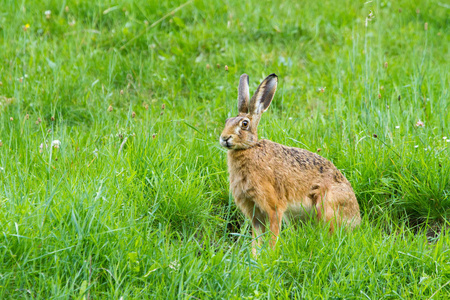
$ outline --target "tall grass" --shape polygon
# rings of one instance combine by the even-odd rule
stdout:
[[[449,129],[449,7],[440,1],[311,2],[233,1],[96,1],[0,1],[0,298],[225,298],[248,299],[285,298],[372,298],[447,299],[450,292],[450,275],[447,228],[450,208]],[[363,213],[363,226],[353,232],[340,232],[330,237],[321,225],[285,226],[275,250],[263,246],[257,259],[251,256],[250,226],[234,205],[228,189],[225,152],[216,142],[226,118],[236,114],[236,92],[239,75],[245,72],[250,75],[250,88],[254,91],[262,78],[274,72],[281,78],[275,99],[259,125],[259,135],[277,142],[314,151],[333,161],[352,183]]]

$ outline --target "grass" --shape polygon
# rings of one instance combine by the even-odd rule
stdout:
[[[450,295],[449,239],[447,229],[450,211],[449,47],[449,6],[441,1],[339,1],[188,1],[65,1],[0,1],[0,299],[34,298],[115,299],[167,298],[198,299],[212,298],[251,299],[283,298],[332,299],[447,299]],[[336,165],[352,183],[361,207],[363,226],[353,232],[339,232],[331,237],[322,226],[310,225],[285,227],[275,250],[264,246],[257,260],[251,256],[250,226],[234,205],[228,189],[225,152],[217,141],[226,118],[236,114],[237,81],[243,72],[250,75],[250,88],[254,91],[261,79],[274,71],[280,79],[277,95],[259,125],[260,136],[291,146],[317,151]],[[55,139],[60,141],[59,149],[51,146]]]

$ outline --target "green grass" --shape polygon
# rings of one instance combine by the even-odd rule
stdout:
[[[0,299],[34,298],[111,299],[173,298],[190,299],[284,299],[447,299],[450,295],[450,241],[446,230],[450,216],[450,170],[449,61],[450,7],[442,1],[211,1],[193,0],[172,14],[185,1],[35,1],[0,1]],[[249,73],[252,92],[264,76],[275,72],[280,78],[274,101],[259,125],[259,135],[283,144],[318,151],[342,170],[353,186],[360,204],[364,222],[358,230],[329,235],[324,227],[309,224],[284,228],[276,250],[264,246],[257,260],[251,256],[250,226],[237,209],[229,193],[225,151],[219,147],[218,138],[227,117],[237,114],[237,85],[240,74]],[[59,148],[50,147],[53,140],[62,142]],[[375,17],[365,22],[371,10]],[[52,11],[47,20],[45,10]],[[433,238],[430,227],[437,231]]]

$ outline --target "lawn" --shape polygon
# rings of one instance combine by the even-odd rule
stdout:
[[[0,299],[352,299],[448,299],[450,295],[450,165],[450,6],[442,1],[267,1],[203,0],[161,1],[151,0],[99,1],[0,1]],[[270,72],[279,75],[278,91],[259,125],[259,136],[276,142],[313,151],[332,161],[351,182],[361,207],[362,225],[352,232],[340,231],[331,236],[324,226],[309,223],[284,226],[275,250],[264,244],[257,259],[251,255],[251,226],[234,204],[229,188],[225,150],[217,143],[226,118],[237,115],[237,86],[241,73],[249,74],[251,92]]]

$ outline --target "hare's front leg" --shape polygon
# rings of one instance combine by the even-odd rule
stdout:
[[[278,237],[281,226],[282,218],[284,213],[285,212],[280,209],[274,209],[269,212],[270,231],[272,232],[271,243],[272,248],[274,247],[277,241],[277,237]]]
[[[253,216],[252,221],[252,238],[253,236],[252,245],[252,253],[255,258],[257,255],[256,247],[262,246],[261,245],[261,238],[260,236],[264,234],[266,229],[264,219],[261,219],[255,216]]]
[[[252,222],[252,238],[253,236],[252,245],[252,253],[255,258],[257,255],[256,247],[262,246],[261,245],[262,238],[261,235],[265,234],[266,229],[267,215],[253,202],[247,202],[251,208],[248,211],[248,215],[250,218]]]

